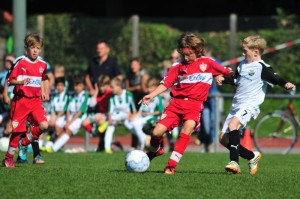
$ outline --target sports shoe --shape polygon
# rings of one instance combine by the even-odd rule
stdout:
[[[249,164],[249,170],[250,174],[256,174],[258,169],[258,163],[261,158],[262,158],[262,154],[260,152],[256,151],[252,152],[254,153],[254,159],[253,157],[250,161],[249,159],[248,166]]]
[[[167,174],[174,175],[175,171],[175,167],[168,166],[164,169],[164,173]]]
[[[18,148],[19,150],[17,162],[20,163],[25,163],[29,162],[27,161],[27,157],[26,155],[28,147],[27,146],[23,146],[22,143],[22,139],[20,139],[18,144]],[[19,160],[21,161],[18,161]]]
[[[46,162],[42,159],[41,155],[38,155],[34,158],[33,163],[34,164],[43,164]]]
[[[4,167],[11,168],[15,168],[13,159],[6,158],[4,159],[3,159],[2,163]]]
[[[105,149],[105,153],[108,154],[112,154],[113,153],[111,149]]]
[[[231,161],[225,166],[225,170],[228,172],[230,172],[234,174],[241,173],[241,170],[237,162],[233,161]]]
[[[164,149],[163,148],[159,148],[156,152],[150,151],[147,153],[147,157],[148,156],[150,161],[154,158],[163,154],[164,154]]]
[[[98,131],[101,133],[104,133],[106,130],[108,126],[108,124],[109,123],[105,122],[103,123],[98,127]]]
[[[28,162],[28,160],[27,159],[22,159],[22,157],[18,156],[17,161],[16,162],[20,164],[27,164]],[[26,158],[26,154],[25,157]]]

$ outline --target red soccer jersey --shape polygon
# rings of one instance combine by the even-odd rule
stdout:
[[[106,93],[100,94],[97,96],[97,106],[98,106],[96,111],[102,113],[106,113],[108,112],[108,108],[109,100],[111,96],[113,93],[111,88],[109,88],[104,92]]]
[[[25,56],[22,56],[17,59],[16,63],[9,76],[8,81],[9,82],[13,80],[21,81],[27,78],[30,78],[29,84],[25,85],[15,85],[14,90],[14,94],[17,95],[24,96],[29,98],[34,97],[40,97],[41,95],[41,87],[42,81],[46,79],[46,75],[47,63],[39,58],[38,58],[36,62],[32,62],[29,58]]]
[[[194,62],[190,64],[183,62],[179,62],[173,65],[160,83],[168,88],[172,86],[171,96],[175,98],[179,98],[204,101],[206,100],[213,80],[213,77],[221,74],[230,75],[231,69],[220,65],[214,60],[210,58],[204,56],[199,58]]]

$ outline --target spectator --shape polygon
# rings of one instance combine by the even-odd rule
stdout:
[[[55,152],[59,151],[63,146],[67,143],[71,136],[77,134],[77,133],[81,127],[82,121],[86,118],[88,105],[89,95],[84,91],[85,85],[84,77],[78,76],[74,78],[74,92],[75,92],[73,96],[70,96],[67,110],[66,114],[66,118],[64,122],[60,124],[60,128],[64,128],[65,130],[56,140],[53,146],[52,145],[52,150]]]
[[[114,95],[111,96],[109,102],[109,106],[108,117],[109,125],[106,131],[105,136],[105,153],[111,154],[112,152],[111,146],[114,132],[115,130],[115,126],[120,124],[124,124],[126,128],[133,132],[133,127],[129,119],[132,115],[136,113],[136,107],[134,101],[133,94],[125,89],[122,88],[122,82],[121,80],[117,78],[113,78],[111,81],[111,85],[113,92]]]
[[[146,134],[143,130],[143,128],[145,124],[149,124],[154,125],[159,118],[162,113],[163,109],[162,97],[158,95],[154,98],[153,99],[148,106],[142,104],[139,109],[139,110],[131,119],[134,131],[138,137],[140,142],[140,149],[143,150],[145,149],[145,146],[149,146],[150,142],[150,136]],[[156,89],[156,88],[159,84],[159,80],[152,78],[150,78],[147,82],[147,89],[149,93]]]
[[[88,116],[83,122],[82,124],[84,128],[87,132],[96,134],[97,136],[99,133],[99,140],[98,147],[96,151],[100,152],[104,151],[104,140],[105,132],[108,126],[107,122],[107,118],[109,99],[112,95],[113,94],[112,90],[110,86],[111,81],[108,75],[100,75],[98,79],[98,81],[95,87],[95,91],[94,95],[90,98],[89,107],[92,109]]]
[[[108,75],[111,79],[115,77],[118,77],[122,82],[123,78],[123,75],[122,77],[121,71],[117,62],[115,58],[109,56],[110,48],[107,42],[105,41],[99,41],[97,44],[96,48],[97,56],[91,59],[88,63],[88,67],[86,73],[85,79],[87,88],[88,88],[92,96],[95,92],[95,84],[97,81],[99,76],[102,75]]]
[[[142,67],[141,62],[138,58],[132,58],[130,61],[130,68],[127,73],[126,75],[126,79],[125,83],[126,87],[126,90],[132,93],[135,101],[135,105],[138,110],[139,106],[137,102],[145,95],[145,94],[147,90],[146,84],[149,77],[148,73],[145,68],[144,70]],[[132,141],[131,145],[132,149],[134,149],[138,147],[138,140],[136,135],[132,133]]]
[[[208,96],[207,100],[204,103],[204,108],[201,114],[201,124],[200,128],[197,132],[197,135],[201,145],[202,144],[203,144],[204,150],[204,152],[213,152],[214,150],[214,142],[216,135],[216,98],[213,96]],[[213,59],[219,63],[221,65],[221,61],[217,59],[212,56],[212,50],[210,47],[206,46],[204,49],[204,56]],[[218,93],[218,87],[215,78],[213,78],[213,83],[212,81],[211,87],[209,91],[209,95]]]

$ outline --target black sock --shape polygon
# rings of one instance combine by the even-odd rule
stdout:
[[[37,140],[36,138],[34,141],[33,139],[33,142],[31,142],[32,147],[33,151],[33,155],[34,159],[37,155],[40,155],[39,142],[38,138]]]
[[[238,164],[239,159],[240,137],[239,132],[238,130],[234,130],[229,132],[229,142],[230,146],[229,151],[230,149],[230,161],[236,161]]]
[[[241,145],[240,144],[239,151],[239,155],[243,158],[247,160],[249,160],[253,158],[254,158],[254,153]],[[230,144],[229,144],[225,146],[229,151],[230,149]]]

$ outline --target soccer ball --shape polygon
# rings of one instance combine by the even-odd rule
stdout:
[[[149,167],[150,165],[150,161],[146,153],[141,150],[133,150],[126,155],[125,160],[125,166],[127,170],[133,172],[137,172],[141,173],[146,171]]]
[[[0,138],[0,151],[6,152],[8,150],[9,142],[9,138],[7,137],[4,137]]]

